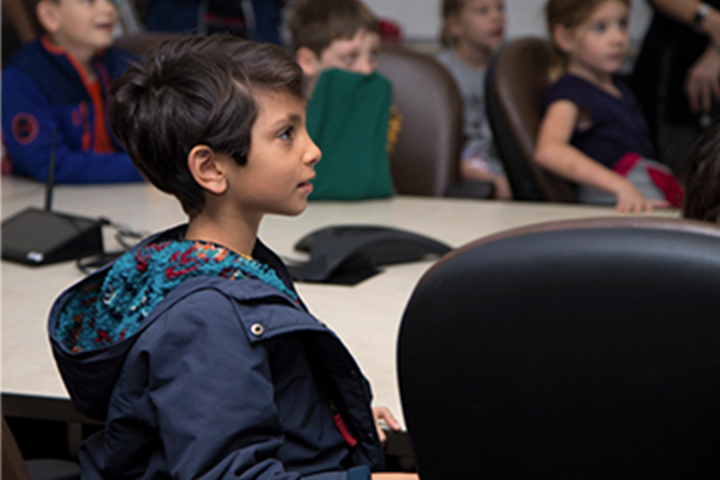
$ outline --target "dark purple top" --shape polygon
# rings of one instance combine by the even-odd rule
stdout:
[[[577,105],[581,111],[591,119],[592,124],[589,129],[580,131],[576,128],[570,141],[571,144],[590,157],[607,167],[612,169],[617,162],[627,153],[635,153],[650,159],[655,158],[655,151],[650,139],[648,127],[636,99],[628,88],[616,81],[615,86],[623,93],[619,99],[584,79],[571,74],[565,74],[546,92],[546,107],[557,100],[568,100]]]

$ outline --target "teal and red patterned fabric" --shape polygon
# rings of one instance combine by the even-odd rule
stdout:
[[[295,303],[299,302],[297,294],[287,287],[272,268],[248,256],[238,254],[225,247],[210,243],[188,240],[177,241],[171,240],[147,245],[118,259],[105,277],[99,282],[86,284],[69,302],[58,319],[56,336],[70,352],[78,353],[112,345],[134,334],[145,319],[164,298],[170,292],[186,279],[202,275],[235,280],[247,277],[257,278],[291,298]]]

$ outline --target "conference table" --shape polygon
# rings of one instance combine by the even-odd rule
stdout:
[[[363,224],[389,226],[423,234],[456,247],[484,236],[508,229],[546,221],[617,215],[610,207],[399,196],[391,198],[356,202],[312,202],[304,213],[297,217],[267,216],[262,223],[259,236],[279,254],[289,260],[303,260],[307,257],[293,249],[294,243],[309,232],[322,227],[341,224]],[[3,406],[5,414],[43,418],[48,415],[48,405],[54,401],[68,405],[63,412],[70,412],[67,394],[53,360],[46,332],[46,319],[53,300],[62,290],[84,276],[72,261],[34,268],[2,261],[2,393],[6,401]],[[372,385],[377,405],[386,405],[402,420],[402,413],[396,377],[396,339],[404,308],[416,284],[434,261],[422,261],[385,267],[382,272],[354,286],[298,283],[297,290],[315,316],[336,331],[356,358]],[[135,230],[151,233],[184,222],[185,217],[177,201],[147,184],[134,184],[95,186],[57,186],[54,191],[54,211],[92,217],[104,217]],[[41,183],[14,178],[2,178],[2,214],[3,220],[28,206],[43,207],[44,189]],[[111,229],[104,227],[106,249],[112,250],[117,248]],[[673,211],[660,214],[677,215]]]

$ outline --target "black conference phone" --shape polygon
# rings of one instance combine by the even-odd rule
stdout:
[[[310,259],[307,263],[290,265],[290,271],[296,281],[347,284],[355,284],[379,272],[379,266],[423,260],[432,257],[438,257],[450,251],[451,247],[428,237],[407,231],[389,227],[362,225],[342,225],[323,228],[312,232],[297,242],[294,249],[310,253]]]

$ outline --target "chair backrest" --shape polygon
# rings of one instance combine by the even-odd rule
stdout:
[[[37,17],[35,10],[35,2],[32,0],[4,0],[2,12],[10,21],[18,36],[19,39],[23,44],[32,40],[43,31],[43,29]]]
[[[2,480],[31,480],[20,450],[16,442],[13,434],[4,417],[2,419]]]
[[[458,177],[458,166],[462,145],[462,101],[458,88],[449,73],[431,56],[412,51],[399,46],[384,46],[379,55],[379,72],[393,83],[393,101],[403,119],[400,134],[394,151],[390,158],[393,180],[398,193],[412,195],[443,196],[448,186],[456,184]]]
[[[138,56],[144,56],[148,54],[163,41],[175,38],[179,38],[181,35],[177,33],[171,32],[142,31],[142,32],[121,36],[115,40],[114,45],[124,49]]]
[[[541,168],[533,159],[539,127],[543,115],[545,94],[550,84],[547,72],[551,61],[550,44],[544,39],[527,37],[512,42],[502,49],[490,65],[486,77],[486,92],[487,114],[494,133],[496,143],[513,191],[514,198],[519,200],[575,202],[575,188],[568,182]]]
[[[537,225],[480,240],[445,256],[420,280],[403,315],[398,344],[398,371],[403,409],[415,461],[422,480],[457,478],[546,478],[550,479],[665,478],[716,478],[720,473],[720,372],[718,298],[720,290],[720,227],[676,219],[618,217]]]

